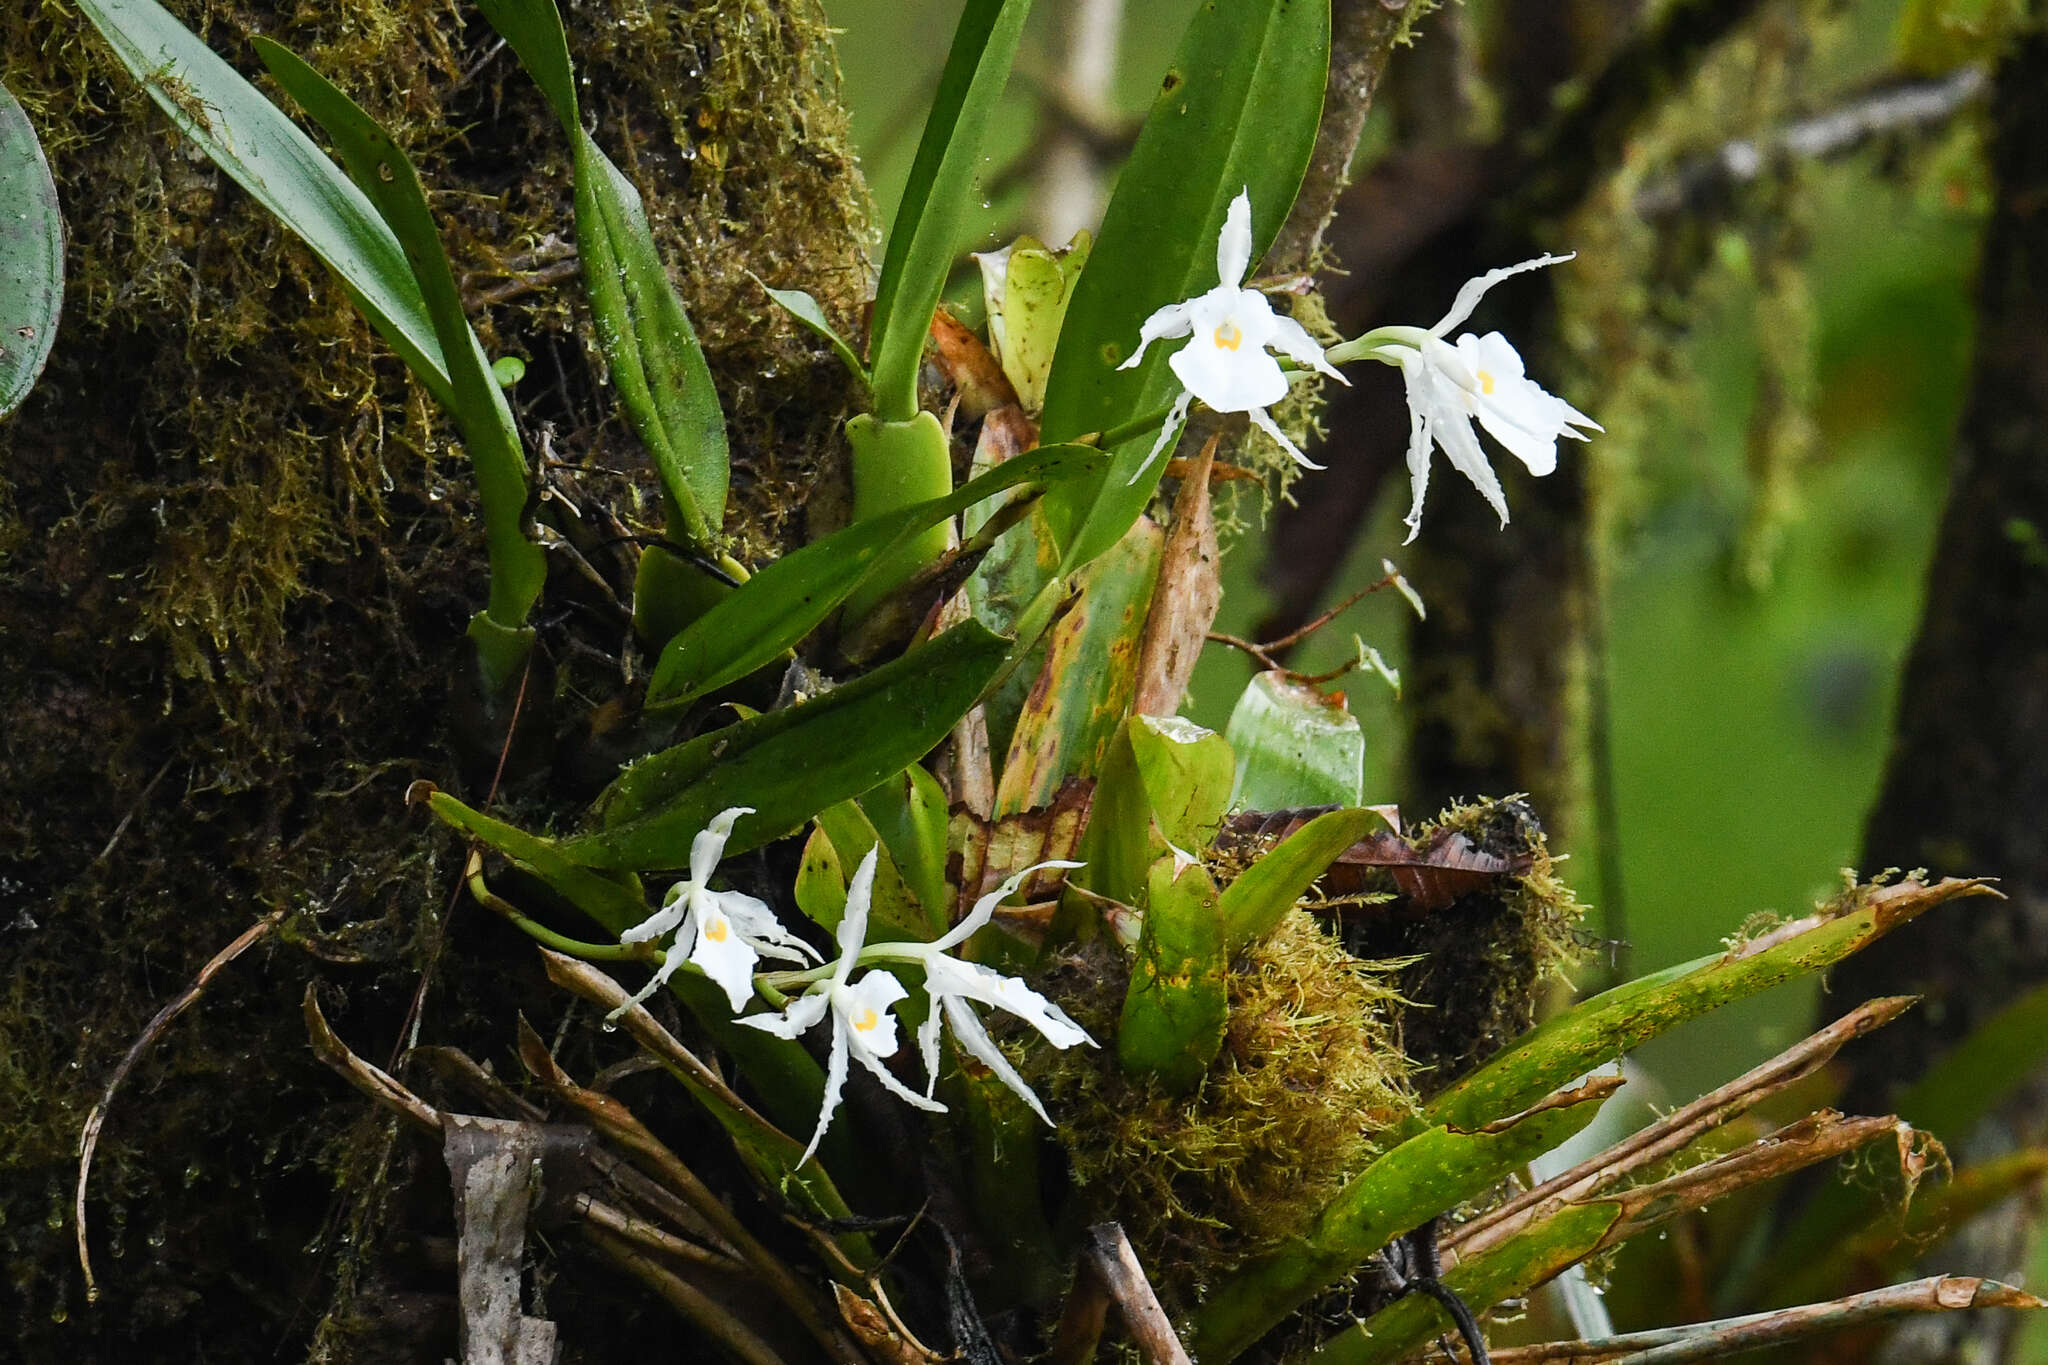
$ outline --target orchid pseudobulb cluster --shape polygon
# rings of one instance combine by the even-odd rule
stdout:
[[[1549,254],[1474,278],[1460,290],[1448,312],[1432,327],[1386,326],[1324,351],[1294,319],[1276,314],[1263,294],[1243,286],[1253,247],[1249,193],[1242,191],[1230,205],[1218,241],[1219,286],[1202,295],[1160,308],[1142,323],[1139,348],[1118,368],[1134,368],[1154,340],[1191,337],[1168,361],[1183,386],[1139,475],[1173,444],[1194,398],[1218,413],[1242,412],[1305,468],[1317,468],[1279,428],[1265,410],[1286,395],[1290,378],[1268,347],[1297,364],[1348,383],[1335,366],[1368,357],[1401,369],[1412,422],[1407,458],[1412,488],[1412,505],[1405,519],[1411,543],[1419,529],[1434,447],[1440,447],[1507,525],[1510,516],[1501,486],[1478,442],[1474,420],[1539,477],[1555,470],[1558,438],[1588,439],[1581,429],[1602,430],[1596,422],[1527,378],[1520,355],[1500,332],[1444,338],[1469,317],[1487,292],[1506,278],[1573,259]]]
[[[938,1076],[940,1020],[951,1026],[956,1043],[1018,1095],[1044,1122],[1052,1123],[1043,1106],[985,1029],[969,1003],[983,1004],[1021,1018],[1060,1050],[1095,1041],[1056,1005],[1018,979],[949,954],[991,922],[996,907],[1042,868],[1071,869],[1081,864],[1055,860],[1023,868],[976,902],[968,916],[931,943],[865,943],[880,846],[866,853],[849,882],[844,913],[835,933],[841,954],[831,963],[797,975],[801,991],[777,1013],[742,1014],[756,991],[753,968],[763,958],[801,962],[819,955],[783,927],[767,904],[743,893],[710,890],[708,883],[737,819],[752,810],[739,806],[720,812],[692,842],[689,878],[670,889],[660,912],[621,933],[621,943],[637,944],[674,936],[657,972],[644,988],[612,1013],[613,1019],[649,996],[686,964],[722,988],[741,1024],[794,1041],[828,1019],[831,1029],[823,1100],[818,1122],[802,1158],[808,1161],[828,1130],[852,1063],[858,1061],[890,1093],[919,1109],[946,1113],[946,1106],[932,1098]],[[884,968],[920,967],[928,1008],[917,1041],[927,1078],[924,1095],[903,1084],[886,1065],[901,1047],[894,1008],[911,995],[900,975]]]

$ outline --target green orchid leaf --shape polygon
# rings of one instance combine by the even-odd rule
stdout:
[[[55,339],[64,286],[64,230],[56,190],[39,141],[22,107],[5,85],[0,83],[0,205],[6,208],[0,215],[0,419],[18,409],[39,377]]]
[[[1187,850],[1208,849],[1227,810],[1235,772],[1235,759],[1226,738],[1180,717],[1131,716],[1124,733],[1153,818],[1168,842]]]
[[[1718,954],[1678,965],[1615,988],[1576,1005],[1527,1034],[1483,1066],[1440,1092],[1428,1105],[1429,1120],[1472,1128],[1514,1111],[1550,1089],[1607,1062],[1709,1010],[1830,966],[1936,905],[1961,896],[1992,894],[1982,881],[1949,878],[1930,886],[1909,880],[1885,886],[1863,886],[1843,894],[1813,914]]]
[[[1030,0],[966,0],[890,235],[873,309],[871,328],[875,416],[886,422],[905,422],[917,412],[917,375],[933,314],[960,245],[961,220],[973,199],[972,184],[979,168],[984,135],[1013,63]]]
[[[1133,371],[1116,367],[1137,348],[1141,323],[1157,309],[1195,297],[1216,286],[1216,246],[1228,204],[1242,191],[1250,193],[1255,263],[1271,244],[1296,196],[1317,135],[1329,65],[1330,11],[1328,0],[1207,0],[1197,8],[1117,185],[1062,326],[1042,416],[1044,439],[1062,441],[1111,430],[1170,403],[1181,386],[1166,365],[1171,348],[1155,346]],[[1050,504],[1070,569],[1114,545],[1147,505],[1163,470],[1163,461],[1140,474],[1155,439],[1150,430],[1118,445],[1099,487],[1062,492]]]
[[[947,886],[946,865],[948,853],[948,798],[936,779],[922,767],[914,764],[862,795],[858,802],[924,912],[927,935],[936,936],[950,927],[953,898]]]
[[[1144,919],[1117,1034],[1118,1060],[1128,1074],[1153,1076],[1169,1092],[1184,1093],[1198,1084],[1222,1044],[1228,1013],[1225,979],[1228,963],[1217,916],[1217,892],[1213,881],[1200,862],[1186,863],[1171,853],[1151,865]]]
[[[834,328],[818,301],[806,291],[777,289],[762,283],[762,287],[772,300],[808,329],[826,341],[851,374],[865,386],[869,381],[869,375],[854,347]]]
[[[886,421],[867,413],[848,420],[845,429],[850,449],[849,469],[853,488],[853,519],[856,527],[947,496],[953,489],[951,442],[935,414],[919,411],[903,421]],[[947,522],[930,525],[892,546],[845,600],[846,623],[856,624],[918,574],[935,563],[958,542],[953,525]]]
[[[859,794],[924,757],[968,710],[1009,655],[1010,641],[968,621],[867,675],[792,707],[755,716],[649,757],[626,769],[599,800],[605,828],[564,841],[563,853],[588,867],[647,869],[684,866],[690,839],[718,812],[738,804],[756,808],[737,822],[727,851],[735,855],[792,832],[825,808]]]
[[[1278,672],[1264,672],[1253,677],[1233,710],[1225,732],[1238,760],[1237,783],[1230,803],[1234,808],[1272,811],[1331,804],[1355,808],[1362,802],[1364,732],[1341,698],[1333,699]]]
[[[831,847],[835,864],[848,875],[871,850],[879,850],[871,895],[869,941],[898,940],[928,941],[927,917],[918,895],[906,879],[889,843],[858,802],[846,799],[817,813],[816,825]],[[817,921],[825,930],[836,930],[843,911],[843,882],[838,913]],[[830,912],[830,898],[823,898],[822,908]]]
[[[1226,889],[1219,908],[1226,945],[1233,954],[1268,934],[1334,860],[1384,820],[1377,812],[1361,809],[1339,809],[1316,817],[1261,857]]]
[[[112,47],[116,56],[181,131],[339,276],[358,308],[438,402],[452,409],[453,395],[438,336],[423,295],[395,235],[362,191],[327,158],[297,125],[154,0],[79,0],[79,7]]]
[[[671,537],[692,545],[709,545],[722,523],[729,476],[729,452],[723,417],[704,354],[682,302],[661,262],[639,192],[581,126],[566,34],[553,0],[479,0],[479,7],[547,97],[573,148],[578,253],[599,341],[622,407],[653,460],[665,493]]]
[[[1043,447],[1003,464],[949,494],[856,524],[772,562],[675,636],[663,650],[647,689],[649,706],[681,705],[740,679],[782,656],[821,624],[895,552],[927,530],[977,502],[1028,482],[1048,486],[1085,478],[1102,467],[1102,455],[1086,446]]]
[[[526,462],[509,406],[463,310],[462,298],[420,182],[409,158],[373,119],[316,70],[285,48],[261,37],[252,40],[267,69],[333,140],[350,174],[396,235],[426,303],[449,373],[450,405],[477,473],[491,567],[487,630],[473,631],[492,691],[501,691],[515,679],[526,652],[518,643],[546,578],[546,555],[524,532],[528,487]]]
[[[999,251],[977,254],[983,277],[991,349],[1026,412],[1035,413],[1043,409],[1045,392],[1066,311],[1092,248],[1092,235],[1082,230],[1067,248],[1053,250],[1027,234]]]
[[[1348,1276],[1386,1243],[1492,1187],[1537,1156],[1556,1147],[1591,1123],[1615,1085],[1607,1083],[1559,1093],[1524,1115],[1482,1130],[1462,1131],[1439,1125],[1423,1130],[1382,1155],[1340,1191],[1301,1240],[1256,1260],[1215,1287],[1195,1314],[1187,1342],[1197,1360],[1227,1362],[1328,1285]],[[1616,1220],[1612,1209],[1600,1230]]]
[[[1069,777],[1092,777],[1101,767],[1131,707],[1144,628],[1163,553],[1164,535],[1154,523],[1141,521],[1116,546],[1080,573],[1080,599],[1054,628],[1038,682],[1028,694],[1012,735],[998,783],[995,814],[999,817],[1046,804]],[[1030,626],[1018,635],[1022,646]]]

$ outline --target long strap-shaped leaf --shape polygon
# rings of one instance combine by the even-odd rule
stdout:
[[[1011,641],[968,621],[886,666],[795,707],[755,716],[642,760],[621,774],[600,800],[609,827],[563,842],[563,854],[590,867],[644,870],[685,866],[692,837],[719,811],[741,804],[755,809],[736,823],[727,852],[740,853],[788,833],[825,808],[862,793],[924,756],[970,708],[1009,654]]]
[[[1031,0],[967,0],[891,232],[872,313],[872,382],[876,416],[887,422],[907,421],[917,410],[916,379],[926,334],[959,243],[958,236],[988,123],[1008,77]]]
[[[118,58],[180,130],[337,273],[360,310],[440,403],[451,405],[450,379],[426,304],[394,234],[358,188],[314,144],[297,125],[154,0],[79,0],[79,7],[106,39]]]
[[[1009,488],[1030,482],[1052,487],[1100,472],[1104,457],[1087,446],[1042,447],[1000,465],[943,498],[933,499],[858,523],[774,561],[668,643],[649,682],[648,705],[680,704],[718,689],[771,662],[816,629],[900,545],[968,507]]]
[[[22,107],[4,85],[0,85],[0,418],[12,412],[28,394],[45,364],[54,338],[63,295],[63,229],[56,192],[41,146]]]
[[[639,193],[580,125],[573,70],[562,20],[552,0],[478,0],[485,17],[506,40],[549,101],[574,149],[577,242],[582,273],[598,334],[622,407],[653,459],[668,500],[671,534],[701,546],[714,539],[722,522],[729,480],[729,449],[723,417],[703,351],[680,298],[662,265]]]
[[[1137,347],[1140,324],[1155,310],[1216,286],[1216,244],[1228,204],[1242,189],[1251,195],[1255,261],[1270,245],[1298,191],[1316,136],[1328,72],[1329,0],[1210,0],[1197,8],[1103,218],[1102,229],[1063,322],[1041,422],[1045,440],[1062,441],[1112,429],[1169,402],[1180,386],[1165,364],[1171,347],[1155,347],[1132,372],[1114,368]],[[1150,430],[1114,450],[1112,465],[1096,490],[1076,490],[1053,499],[1054,522],[1071,568],[1115,544],[1149,502],[1164,463],[1131,484],[1154,441]]]
[[[310,65],[284,47],[259,37],[254,42],[259,56],[281,84],[331,136],[350,173],[395,234],[421,292],[448,367],[453,414],[461,431],[479,482],[491,570],[488,634],[473,629],[493,691],[506,686],[528,643],[517,639],[546,579],[545,555],[523,530],[528,490],[526,464],[510,409],[463,309],[461,296],[418,176],[408,157],[377,122]]]

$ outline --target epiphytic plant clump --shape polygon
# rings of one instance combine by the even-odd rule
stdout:
[[[606,382],[577,400],[621,419],[650,470],[636,499],[591,494],[618,432],[568,452],[514,400],[525,368],[509,318],[481,319],[467,270],[474,229],[449,236],[422,158],[449,130],[344,91],[331,61],[252,36],[275,101],[152,0],[83,0],[87,16],[185,139],[311,250],[461,438],[484,575],[467,583],[448,729],[488,763],[458,792],[417,781],[409,798],[460,837],[470,898],[542,945],[546,972],[677,1083],[706,1125],[682,1148],[521,1022],[522,1096],[471,1063],[488,1115],[441,1108],[348,1051],[309,992],[305,1016],[320,1057],[440,1144],[459,1191],[463,1275],[463,1332],[510,1357],[552,1349],[554,1324],[519,1311],[520,1242],[502,1232],[557,1217],[726,1353],[757,1363],[1094,1355],[1112,1302],[1146,1352],[1223,1363],[1287,1338],[1325,1362],[1394,1360],[1451,1329],[1482,1359],[1484,1312],[1676,1215],[1903,1129],[1822,1111],[1732,1152],[1698,1144],[1768,1094],[1771,1076],[1625,1137],[1599,1169],[1517,1193],[1512,1182],[1596,1119],[1619,1082],[1601,1068],[1684,1019],[1827,964],[1976,882],[1877,887],[1724,953],[1587,999],[1531,1030],[1539,988],[1571,958],[1578,912],[1529,809],[1513,800],[1459,807],[1411,833],[1362,789],[1363,733],[1333,681],[1268,668],[1219,735],[1177,715],[1221,594],[1209,483],[1248,425],[1305,467],[1308,456],[1270,415],[1303,385],[1369,358],[1402,372],[1413,541],[1439,449],[1506,524],[1510,506],[1483,439],[1540,477],[1599,424],[1540,385],[1500,331],[1450,336],[1511,278],[1572,259],[1548,254],[1471,279],[1430,328],[1395,322],[1325,348],[1256,275],[1304,181],[1330,76],[1330,6],[1279,0],[1198,9],[1093,238],[1060,251],[1027,241],[985,258],[986,339],[941,312],[986,131],[1016,56],[1029,0],[967,0],[882,261],[864,335],[849,335],[848,262],[767,249],[745,269],[713,206],[663,220],[643,196],[668,172],[705,192],[789,193],[792,218],[852,211],[824,184],[764,185],[730,134],[773,147],[790,107],[733,94],[744,42],[702,52],[655,104],[657,127],[620,117],[589,63],[617,59],[632,32],[577,52],[552,0],[480,0],[549,159],[548,232],[571,235],[579,290],[542,293],[535,322],[586,325]],[[771,534],[824,479],[773,452],[848,395],[845,524],[821,512],[804,544]],[[1370,1267],[1391,1285],[1364,1321],[1326,1322],[1321,1307]],[[828,377],[736,317],[805,326],[830,350]],[[783,507],[732,529],[739,489]],[[720,321],[700,335],[676,274]],[[933,343],[953,394],[927,404]],[[1199,402],[1211,437],[1177,459]],[[1380,585],[1424,605],[1393,564]],[[1359,664],[1399,679],[1361,640]]]

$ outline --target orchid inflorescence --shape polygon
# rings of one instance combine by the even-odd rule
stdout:
[[[1134,482],[1173,444],[1194,398],[1218,413],[1243,412],[1303,467],[1317,469],[1270,418],[1266,408],[1287,395],[1289,378],[1268,346],[1299,365],[1347,382],[1335,366],[1368,357],[1402,369],[1411,421],[1408,463],[1412,488],[1408,542],[1419,528],[1433,449],[1439,446],[1507,524],[1509,516],[1504,494],[1473,429],[1474,420],[1539,477],[1555,470],[1558,438],[1588,439],[1580,428],[1601,431],[1599,424],[1527,378],[1520,355],[1500,332],[1444,338],[1469,317],[1488,290],[1509,277],[1573,259],[1548,254],[1468,280],[1443,318],[1430,328],[1386,326],[1324,351],[1294,319],[1274,313],[1263,293],[1242,286],[1253,246],[1248,190],[1231,203],[1218,239],[1219,286],[1200,296],[1156,310],[1141,326],[1139,347],[1119,368],[1133,368],[1154,340],[1192,337],[1168,362],[1183,386]]]
[[[1029,1024],[1058,1049],[1095,1041],[1056,1005],[1015,977],[949,955],[993,919],[995,908],[1042,868],[1072,869],[1081,864],[1053,860],[1022,869],[977,901],[968,915],[934,942],[865,943],[880,845],[865,854],[849,882],[844,914],[837,928],[838,958],[779,983],[802,988],[779,1012],[743,1015],[736,1022],[793,1041],[829,1018],[831,1029],[822,1110],[803,1159],[813,1155],[830,1125],[852,1062],[859,1061],[891,1094],[920,1109],[945,1113],[946,1106],[931,1098],[937,1084],[940,1019],[951,1025],[956,1043],[1020,1097],[1041,1120],[1052,1123],[1044,1108],[969,1005],[975,1002],[1008,1012]],[[737,819],[752,810],[737,806],[721,813],[693,840],[689,878],[669,890],[661,911],[620,934],[622,943],[644,943],[675,935],[653,980],[609,1016],[614,1019],[649,996],[687,963],[723,989],[736,1014],[741,1014],[756,991],[753,966],[762,958],[816,962],[817,953],[783,927],[765,902],[738,892],[709,890],[708,883]],[[881,968],[921,967],[928,1006],[917,1040],[927,1079],[924,1095],[903,1084],[886,1065],[900,1047],[894,1008],[911,993],[896,971]],[[856,981],[854,971],[870,968]]]

